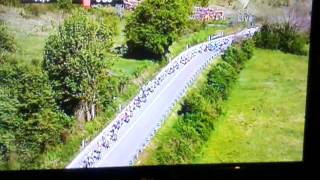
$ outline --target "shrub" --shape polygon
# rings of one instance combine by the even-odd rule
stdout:
[[[209,72],[207,76],[207,88],[205,93],[207,93],[208,98],[213,102],[220,102],[218,101],[223,100],[227,99],[229,92],[230,87],[237,77],[237,72],[232,66],[225,62],[220,62],[214,66]]]
[[[203,98],[199,93],[195,92],[190,92],[184,100],[181,108],[178,112],[179,115],[182,115],[195,113],[200,112],[203,106],[204,99]]]
[[[284,51],[282,52],[297,54],[297,55],[301,55],[305,54],[304,50],[304,46],[306,43],[305,39],[303,38],[302,34],[299,34],[297,29],[289,24],[289,23],[285,24],[284,24],[280,30],[280,35],[282,40],[281,40],[279,44],[280,50]]]
[[[14,38],[9,32],[9,31],[4,22],[0,22],[0,53],[7,52],[15,52],[16,48],[16,44]]]
[[[236,72],[240,72],[240,71],[243,67],[243,65],[246,60],[246,54],[244,53],[239,45],[235,45],[237,46],[232,46],[228,48],[222,56],[223,61],[227,62],[228,63],[238,71]]]
[[[121,76],[115,76],[109,77],[111,76],[105,77],[100,77],[99,82],[100,80],[99,87],[99,99],[98,104],[105,109],[116,106],[117,105],[113,104],[114,100],[114,97],[118,97],[122,92],[125,85],[128,84],[129,78],[123,74],[119,75]]]
[[[244,52],[246,57],[245,57],[247,60],[252,58],[255,45],[254,41],[251,39],[244,41],[241,47],[242,51]]]
[[[68,10],[71,9],[72,5],[72,0],[57,0],[57,7],[60,9],[64,9]]]
[[[298,32],[297,28],[293,26],[288,23],[283,23],[285,24],[264,24],[261,28],[260,32],[257,33],[254,37],[257,47],[278,50],[280,50],[284,52],[289,53],[300,55],[307,54],[304,50],[304,46],[306,43],[306,41],[303,35]]]
[[[264,24],[261,28],[259,33],[256,33],[255,38],[256,43],[257,47],[265,48],[270,49],[277,49],[279,48],[280,38],[279,34],[277,33],[273,30],[271,30],[276,28],[275,26],[273,27],[268,24]]]

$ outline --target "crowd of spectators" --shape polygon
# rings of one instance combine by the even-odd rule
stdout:
[[[213,8],[207,7],[195,7],[193,13],[192,17],[191,18],[195,20],[202,21],[206,21],[223,20],[224,18],[224,12],[222,11],[217,10]]]
[[[143,0],[123,0],[124,6],[126,9],[130,10],[134,10],[142,1]]]

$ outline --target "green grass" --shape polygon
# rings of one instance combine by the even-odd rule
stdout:
[[[118,58],[114,63],[112,69],[116,71],[117,72],[122,71],[120,72],[124,72],[129,75],[133,75],[139,71],[145,70],[146,69],[150,66],[157,64],[149,60],[142,60],[128,59]]]
[[[45,44],[45,38],[47,38],[43,36],[29,35],[23,34],[18,32],[14,35],[17,43],[17,47],[18,47],[16,54],[12,54],[12,58],[17,60],[20,63],[25,64],[29,64],[35,62],[41,62],[43,58],[43,48]]]
[[[252,60],[247,63],[246,67],[242,72],[239,80],[231,92],[229,100],[225,102],[223,107],[225,115],[220,118],[208,142],[203,148],[194,163],[219,163],[242,162],[298,161],[302,160],[304,121],[307,71],[307,57],[287,54],[266,50],[256,50],[255,55]]]

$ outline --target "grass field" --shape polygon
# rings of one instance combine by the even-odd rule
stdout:
[[[241,73],[239,81],[232,90],[229,100],[225,102],[223,109],[225,113],[219,120],[207,144],[203,147],[202,151],[194,162],[201,163],[249,162],[291,161],[298,161],[302,160],[305,103],[306,91],[307,65],[307,56],[298,56],[265,50],[257,50],[253,59],[248,62],[245,69]]]
[[[245,68],[241,73],[239,79],[232,89],[229,99],[223,105],[223,114],[215,123],[215,129],[212,133],[208,142],[204,144],[202,149],[196,156],[193,163],[216,163],[239,162],[257,162],[280,161],[298,161],[302,159],[302,149],[304,125],[304,117],[306,88],[307,66],[307,57],[281,53],[282,52],[257,49],[253,58],[247,63]],[[155,160],[156,149],[159,145],[171,136],[173,125],[177,119],[177,111],[180,106],[178,103],[165,123],[139,158],[135,165],[158,165],[156,158]],[[193,88],[205,81],[202,75]]]

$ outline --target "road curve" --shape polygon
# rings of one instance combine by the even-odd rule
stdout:
[[[117,139],[106,151],[102,152],[102,158],[98,160],[90,167],[111,167],[130,166],[139,154],[148,143],[159,128],[178,100],[183,96],[187,89],[207,65],[215,60],[223,51],[221,51],[210,51],[198,53],[185,65],[180,65],[178,70],[167,76],[155,90],[148,97],[146,102],[139,108],[134,111],[131,120],[123,125],[119,130]],[[259,28],[252,28],[241,31],[235,34],[199,44],[188,49],[179,55],[162,70],[159,74],[163,73],[165,70],[175,62],[179,61],[181,57],[184,57],[193,52],[197,52],[200,47],[226,39],[231,39],[230,42],[223,46],[223,50],[230,46],[234,39],[240,37],[248,38]],[[84,149],[78,155],[66,168],[79,168],[83,167],[81,164],[88,154],[95,149],[100,139],[101,141],[102,134],[110,129],[112,122]],[[120,117],[118,116],[114,121]]]

